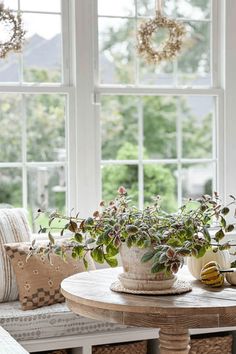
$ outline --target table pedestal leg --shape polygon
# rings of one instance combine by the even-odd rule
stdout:
[[[159,342],[160,354],[188,354],[190,349],[189,343],[190,341],[190,336],[188,330],[179,328],[178,329],[174,328],[164,328],[160,330],[159,335]]]

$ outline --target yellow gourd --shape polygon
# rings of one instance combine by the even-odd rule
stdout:
[[[218,263],[214,261],[210,261],[212,262],[208,262],[202,269],[200,274],[200,278],[201,282],[209,286],[214,287],[219,287],[223,286],[224,282],[224,277],[221,273],[220,271],[220,267]]]

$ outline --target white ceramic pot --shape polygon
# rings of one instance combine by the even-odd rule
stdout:
[[[200,272],[204,265],[211,261],[215,261],[219,264],[222,269],[227,269],[231,267],[231,265],[230,254],[228,250],[224,250],[222,251],[218,250],[217,252],[213,252],[212,250],[208,250],[203,257],[198,258],[194,257],[187,257],[187,265],[190,272],[193,276],[195,278],[199,280],[200,278]]]
[[[126,244],[122,244],[120,250],[121,259],[123,267],[124,272],[119,276],[119,280],[125,288],[135,290],[161,290],[171,288],[177,278],[173,274],[169,275],[163,272],[154,273],[156,274],[151,273],[152,262],[151,260],[142,264],[141,260],[142,256],[152,248],[148,248],[142,249],[135,247],[127,248]]]
[[[226,273],[226,279],[230,284],[235,286],[236,284],[236,272],[228,272],[230,273]]]

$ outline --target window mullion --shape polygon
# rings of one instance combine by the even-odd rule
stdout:
[[[138,180],[139,200],[139,206],[142,210],[143,209],[144,203],[144,175],[143,156],[143,141],[144,137],[143,126],[143,102],[142,98],[138,98]]]
[[[140,86],[136,87],[131,85],[100,85],[95,87],[95,92],[97,93],[111,95],[139,95],[143,96],[143,95],[166,96],[219,96],[224,91],[220,88],[174,88],[172,87],[164,88],[149,86]]]
[[[26,100],[25,95],[22,95],[21,105],[21,109],[22,129],[22,187],[23,203],[23,207],[27,209],[28,201],[28,197],[27,178],[27,123],[26,104]]]
[[[62,14],[61,19],[62,41],[62,81],[64,85],[69,85],[70,79],[70,62],[69,58],[70,48],[70,41],[68,40],[70,31],[69,22],[70,22],[69,15],[69,11],[68,4],[65,0],[61,0],[61,10]]]
[[[224,142],[224,163],[221,163],[220,167],[225,173],[225,197],[231,194],[236,196],[236,166],[235,161],[236,141],[235,137],[236,127],[236,122],[235,118],[236,106],[235,94],[236,90],[236,72],[235,68],[236,58],[236,48],[232,44],[235,40],[235,30],[236,26],[235,24],[236,4],[235,0],[226,0],[222,2],[222,9],[221,7],[222,18],[225,22],[222,25],[221,31],[224,35],[223,43],[221,52],[222,60],[224,63],[224,71],[222,76],[224,77],[223,87],[225,88],[224,111],[223,113],[222,104],[218,114],[225,113],[221,118],[221,135]],[[223,121],[223,116],[225,116],[225,121]]]
[[[99,203],[100,197],[100,134],[98,114],[99,114],[99,105],[94,102],[94,49],[93,44],[96,31],[95,27],[97,22],[96,1],[92,0],[74,0],[72,3],[71,14],[74,14],[74,21],[72,43],[74,49],[72,53],[74,64],[73,80],[72,84],[76,87],[75,96],[75,115],[76,119],[75,134],[76,145],[72,147],[76,150],[75,160],[73,165],[76,175],[76,185],[69,192],[77,197],[76,205],[71,206],[79,210],[85,216],[96,208]]]
[[[177,141],[177,156],[178,164],[177,169],[178,173],[177,184],[177,195],[178,205],[179,207],[182,203],[182,116],[180,107],[180,103],[178,98],[175,98],[176,102],[177,111],[177,115],[176,119],[177,119],[176,125]]]
[[[211,62],[212,80],[212,86],[215,87],[221,87],[222,82],[221,77],[221,73],[220,69],[222,65],[221,58],[221,42],[221,35],[222,37],[220,22],[220,0],[211,0],[212,13],[211,24],[211,46],[210,51],[211,59],[210,64]]]

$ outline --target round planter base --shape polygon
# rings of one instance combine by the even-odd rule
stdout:
[[[125,293],[137,295],[173,295],[180,294],[188,292],[192,290],[190,283],[186,281],[177,279],[171,288],[159,290],[136,290],[126,289],[121,283],[119,279],[115,282],[111,284],[110,289],[113,291],[121,293]]]
[[[176,280],[176,276],[174,276],[169,279],[158,280],[142,279],[136,279],[132,278],[129,274],[125,273],[121,273],[118,277],[123,287],[127,289],[141,291],[145,290],[146,291],[151,291],[169,289],[172,287]]]

